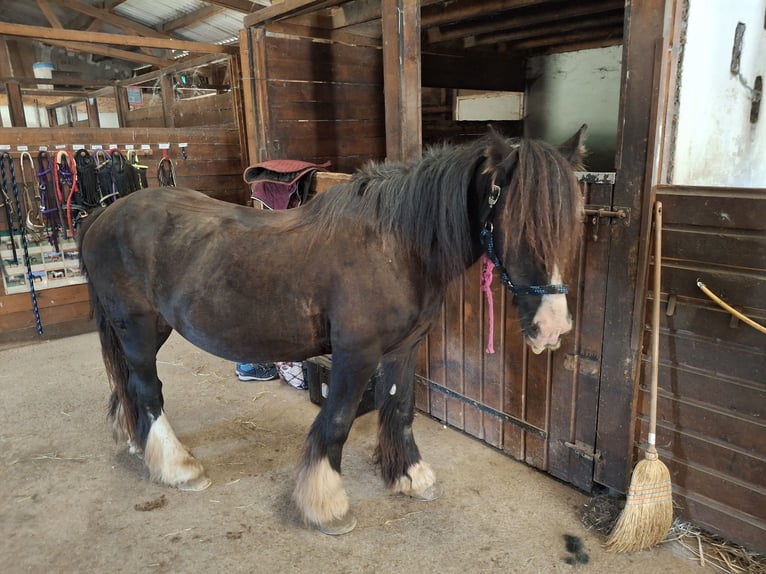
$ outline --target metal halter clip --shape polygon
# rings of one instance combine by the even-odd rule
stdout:
[[[491,190],[488,198],[488,202],[490,206],[494,206],[497,202],[500,196],[501,188],[499,185],[492,183]]]

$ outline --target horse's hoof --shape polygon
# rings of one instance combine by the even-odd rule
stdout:
[[[444,490],[443,486],[439,483],[435,483],[425,489],[421,493],[410,495],[415,499],[423,501],[434,501],[442,497]]]
[[[352,531],[355,527],[357,523],[357,520],[351,512],[347,512],[345,516],[332,520],[331,522],[318,525],[319,531],[328,535],[337,536],[345,534]]]
[[[200,476],[200,477],[183,482],[176,485],[176,488],[183,491],[203,491],[207,489],[213,482],[204,474]]]

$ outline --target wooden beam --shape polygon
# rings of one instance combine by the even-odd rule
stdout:
[[[270,6],[248,15],[244,17],[243,23],[245,27],[251,27],[260,24],[302,14],[309,12],[313,12],[341,4],[346,0],[284,0],[281,2]]]
[[[72,86],[97,87],[113,86],[114,82],[113,80],[86,80],[79,78],[68,78],[64,80],[48,79],[43,80],[45,84]],[[17,81],[22,86],[35,86],[43,81],[36,78],[16,78],[9,76],[0,76],[0,83],[4,83],[10,81]]]
[[[338,7],[335,7],[330,10],[333,30],[364,23],[381,18],[381,4],[380,0],[357,0],[354,2],[349,2]]]
[[[9,113],[12,127],[27,127],[24,111],[23,100],[19,83],[15,81],[5,83],[5,87],[8,98]]]
[[[86,108],[88,119],[88,127],[93,127],[97,128],[100,127],[100,122],[98,110],[98,106],[97,101],[95,97],[87,97],[86,100]]]
[[[386,143],[386,156],[388,160],[401,161],[419,158],[422,153],[421,69],[420,36],[420,0],[381,0],[385,107]]]
[[[164,122],[164,127],[171,128],[175,127],[174,118],[174,111],[176,99],[175,96],[173,74],[167,73],[160,78],[161,97]]]
[[[56,15],[51,8],[48,0],[37,0],[38,7],[46,18],[52,27],[61,29],[63,27],[60,21]]]
[[[223,8],[216,6],[207,6],[200,9],[181,16],[172,20],[170,20],[160,25],[159,30],[164,33],[168,33],[178,29],[190,26],[208,18],[216,15],[223,11]]]
[[[439,27],[433,27],[427,31],[428,43],[433,44],[441,42],[446,42],[471,36],[493,33],[500,31],[505,32],[547,24],[553,21],[558,21],[611,12],[619,10],[624,12],[624,0],[612,0],[605,2],[579,3],[556,10],[555,16],[547,11],[536,12],[529,14],[516,15],[512,14],[476,24],[466,23],[460,23],[449,26],[447,30],[442,31]]]
[[[15,76],[12,61],[10,56],[11,52],[5,37],[0,37],[0,76],[12,78]]]
[[[621,35],[624,16],[621,12],[610,15],[598,17],[557,22],[544,26],[530,27],[513,31],[485,34],[478,37],[465,39],[465,47],[471,47],[483,45],[492,45],[504,42],[517,42],[513,47],[520,49],[559,44],[568,39],[578,40],[587,40],[588,33],[595,35],[592,29],[603,28],[608,32],[612,30],[618,30]]]
[[[113,58],[151,65],[152,66],[163,67],[173,62],[168,60],[141,53],[112,48],[98,44],[91,44],[80,42],[70,42],[54,40],[48,40],[43,43],[59,46],[72,51],[103,55]]]
[[[140,36],[88,32],[40,27],[17,24],[11,24],[0,22],[0,35],[34,38],[42,41],[47,40],[52,40],[72,42],[83,42],[95,44],[110,44],[126,46],[143,47],[204,53],[233,53],[237,51],[230,47],[206,43],[180,40],[168,38],[152,38]]]
[[[561,0],[458,0],[451,3],[441,3],[424,8],[421,18],[421,25],[423,29],[464,20],[481,16],[494,12],[498,13],[515,9],[547,3],[556,3],[561,4]]]
[[[206,4],[210,4],[224,8],[234,10],[245,14],[253,12],[254,4],[266,7],[273,3],[269,0],[253,0],[252,2],[249,0],[206,0]]]
[[[124,29],[131,30],[139,35],[161,38],[168,36],[150,27],[141,24],[137,22],[85,3],[78,0],[53,0],[56,2],[65,6],[67,10],[72,10],[97,19],[105,23]]]
[[[149,82],[153,82],[166,74],[182,71],[201,66],[209,65],[216,62],[225,62],[230,56],[212,55],[210,54],[173,63],[159,70],[140,75],[132,78],[117,81],[116,85],[126,86],[139,85]]]

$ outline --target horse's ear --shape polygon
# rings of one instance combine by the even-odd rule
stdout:
[[[585,136],[587,129],[587,124],[583,124],[577,132],[568,140],[559,146],[559,151],[569,162],[576,170],[582,169],[584,158],[586,153],[586,149],[584,144]]]
[[[510,181],[510,177],[515,167],[518,157],[518,151],[517,147],[511,146],[503,136],[501,136],[491,125],[487,136],[488,144],[484,154],[487,158],[485,172],[493,174],[494,181],[502,187],[506,187]]]

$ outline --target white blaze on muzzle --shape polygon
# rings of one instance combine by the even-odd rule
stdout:
[[[572,330],[572,323],[567,304],[565,294],[547,294],[542,296],[542,300],[532,321],[537,328],[537,335],[533,338],[529,338],[528,342],[533,352],[537,355],[546,349],[556,350],[560,345],[560,337]],[[549,282],[553,284],[560,284],[562,279],[558,269],[555,265]]]

